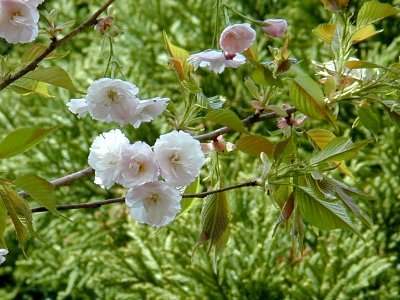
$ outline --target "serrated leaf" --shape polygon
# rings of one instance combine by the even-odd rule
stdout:
[[[61,126],[54,126],[49,128],[28,128],[30,127],[16,129],[7,135],[0,143],[0,159],[11,157],[24,152],[35,146],[39,142],[48,135],[55,131],[57,129]]]
[[[389,4],[385,3],[381,3],[377,1],[368,1],[363,4],[357,16],[357,27],[361,27],[365,25],[370,24],[387,17],[397,14],[398,10],[394,7]]]
[[[299,75],[292,81],[290,81],[289,91],[291,100],[294,105],[299,111],[312,118],[321,119],[327,120],[329,122],[337,129],[336,121],[332,115],[327,109],[324,101],[324,97],[321,89],[319,85],[307,75]]]
[[[308,131],[307,132],[307,136],[311,137],[310,138],[316,145],[319,149],[323,149],[328,143],[336,137],[333,133],[327,130],[321,129],[312,129]]]
[[[33,46],[26,51],[23,55],[21,59],[21,63],[28,63],[34,60],[35,59],[44,52],[47,48],[47,46],[43,44],[34,44]],[[64,57],[69,54],[69,51],[65,51],[61,53],[58,53],[54,51],[45,57],[45,61],[47,59],[58,59]]]
[[[385,68],[381,66],[367,61],[359,60],[352,60],[346,62],[345,65],[348,69],[361,69],[378,68]]]
[[[259,157],[262,152],[264,152],[268,157],[272,157],[274,146],[274,144],[269,140],[265,137],[260,135],[245,135],[240,138],[235,144],[238,150]]]
[[[313,33],[325,42],[325,43],[330,44],[331,42],[336,28],[336,24],[319,24],[313,31]]]
[[[259,100],[261,99],[261,95],[260,95],[258,87],[255,85],[254,81],[250,78],[245,78],[244,83],[250,93],[254,99]]]
[[[300,210],[303,217],[311,224],[321,229],[330,230],[337,229],[339,228],[348,230],[355,233],[362,238],[362,236],[353,223],[346,210],[343,206],[336,202],[329,202],[319,199],[318,197],[312,189],[308,187],[298,186],[295,190],[295,200]]]
[[[47,68],[42,68],[34,70],[25,75],[24,78],[28,78],[34,80],[47,83],[59,87],[64,88],[77,93],[83,94],[85,93],[76,88],[71,79],[68,73],[61,68],[57,67],[45,67]]]
[[[205,117],[205,118],[218,124],[221,125],[228,127],[236,131],[241,132],[247,132],[246,128],[239,117],[232,111],[228,109],[217,109],[219,110],[210,111]]]
[[[295,205],[294,200],[294,196],[293,192],[292,192],[285,203],[282,209],[281,210],[280,216],[279,216],[273,231],[273,235],[275,235],[276,230],[278,227],[280,223],[288,221],[289,219],[292,215],[294,208]]]
[[[253,43],[251,46],[251,47],[244,51],[244,53],[251,61],[256,63],[259,62],[258,53],[257,43]]]
[[[313,165],[319,164],[325,162],[329,162],[346,160],[354,157],[357,155],[357,151],[370,141],[369,140],[359,143],[354,143],[350,140],[345,138],[340,137],[332,140],[320,151],[316,153],[312,156],[310,160],[310,164]]]
[[[56,207],[54,186],[50,182],[43,178],[39,176],[32,174],[26,174],[19,177],[13,182],[16,186],[24,191],[28,194],[37,202],[48,209],[51,212],[57,215],[63,217],[58,211]]]
[[[367,39],[383,31],[381,30],[376,30],[374,26],[372,24],[368,24],[356,30],[351,37],[351,40],[353,44],[355,44],[362,41]]]
[[[191,209],[194,203],[195,198],[182,198],[181,205],[181,211],[178,216],[182,215],[187,212]],[[198,177],[188,186],[187,186],[184,192],[184,194],[193,194],[198,193],[200,184],[200,177]]]
[[[252,72],[251,77],[254,81],[256,83],[259,85],[267,87],[271,86],[275,86],[279,88],[283,88],[285,86],[284,85],[283,81],[279,78],[278,77],[274,77],[272,71],[262,65],[258,65],[256,69]]]
[[[1,197],[13,224],[16,230],[17,236],[20,243],[23,248],[29,236],[28,233],[40,239],[40,238],[37,234],[33,228],[32,218],[32,214],[30,208],[26,203],[16,192],[6,185],[2,185],[0,188],[0,197]]]
[[[208,251],[222,238],[227,228],[230,218],[229,202],[228,201],[226,192],[219,193],[213,194],[207,199],[202,211],[201,216],[202,231],[199,238],[197,243],[200,244],[205,242],[209,242]]]
[[[47,84],[33,80],[25,78],[21,78],[11,84],[10,85],[11,88],[16,92],[23,95],[28,95],[34,93],[44,97],[51,98],[55,98],[49,92]]]
[[[177,74],[180,81],[187,80],[189,79],[189,75],[191,68],[187,61],[189,54],[186,50],[180,47],[176,46],[170,42],[165,32],[163,32],[163,35],[166,48],[168,52],[171,57],[170,61],[172,66]]]
[[[307,130],[307,135],[320,150],[325,148],[328,143],[337,137],[331,132],[327,130],[321,129],[312,129],[308,131]],[[340,171],[341,171],[345,174],[353,178],[354,178],[354,176],[351,171],[347,168],[344,162],[337,161],[333,161],[333,164],[337,165]]]
[[[381,118],[379,115],[379,111],[378,111],[372,107],[367,109],[359,108],[358,111],[358,116],[361,123],[364,126],[371,131],[375,133],[379,132],[381,129]]]

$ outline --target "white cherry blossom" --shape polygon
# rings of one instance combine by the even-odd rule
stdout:
[[[29,5],[34,6],[32,7],[36,7],[44,2],[44,0],[21,0],[24,2]]]
[[[4,38],[9,43],[27,43],[32,41],[38,36],[38,27],[39,13],[35,4],[39,1],[34,1],[30,5],[30,1],[12,0],[0,0],[0,37]]]
[[[225,28],[221,34],[220,39],[220,45],[221,49],[227,53],[234,54],[241,52],[247,49],[254,43],[256,36],[256,32],[247,22],[242,24],[237,24],[231,25]]]
[[[175,188],[164,182],[160,181],[154,181],[156,182],[151,182],[129,189],[125,199],[126,205],[130,207],[130,213],[133,219],[137,220],[140,223],[144,223],[156,227],[160,227],[168,224],[172,222],[181,208],[180,202],[182,198],[179,191]]]
[[[4,256],[8,254],[8,250],[6,249],[0,249],[0,265],[5,262],[5,258]]]
[[[120,184],[127,188],[132,187],[156,180],[159,174],[159,168],[158,163],[155,158],[154,153],[149,145],[144,142],[138,142],[133,143],[135,144],[124,147],[122,152],[121,159],[119,162],[121,172],[121,176],[117,180]]]
[[[137,112],[136,110],[134,121],[131,122],[134,128],[138,128],[141,124],[143,122],[149,122],[153,120],[162,113],[165,109],[167,105],[167,102],[171,99],[167,98],[155,97],[157,98],[150,99],[140,100],[137,107]]]
[[[102,134],[95,138],[91,146],[88,161],[89,165],[95,170],[95,183],[96,183],[108,189],[121,177],[121,171],[120,166],[121,156],[124,151],[130,144],[129,140],[126,137],[118,128]]]
[[[118,122],[122,126],[130,123],[134,118],[139,100],[136,96],[140,90],[135,85],[129,82],[118,79],[102,78],[93,82],[89,88],[85,99],[72,99],[67,105],[70,111],[77,114],[80,116],[84,115],[86,111],[85,102],[87,107],[88,112],[93,119],[104,122]]]
[[[205,161],[205,157],[201,149],[200,142],[196,140],[191,136],[189,134],[182,131],[172,131],[172,132],[162,135],[156,140],[154,147],[155,156],[159,163],[161,175],[167,183],[177,187],[186,186],[192,182],[199,174],[202,167]]]
[[[240,54],[225,54],[221,51],[211,50],[207,50],[202,52],[190,55],[188,58],[188,61],[193,64],[195,71],[200,67],[207,67],[211,70],[218,74],[222,73],[226,67],[233,68],[237,68],[242,65],[246,63],[246,57]]]

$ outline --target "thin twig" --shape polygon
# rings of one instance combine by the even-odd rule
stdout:
[[[43,59],[47,56],[53,51],[64,44],[76,35],[87,28],[97,23],[97,19],[99,15],[109,7],[115,0],[108,0],[103,6],[94,13],[91,17],[69,33],[60,40],[53,40],[50,44],[45,50],[45,51],[35,58],[34,60],[21,70],[13,75],[7,78],[2,82],[0,84],[0,91],[2,90],[29,72],[34,70]]]
[[[234,131],[235,130],[228,127],[223,127],[208,133],[196,136],[194,136],[194,138],[200,141],[210,140],[214,140],[215,139],[220,135],[224,134],[228,132]],[[279,117],[276,113],[272,112],[271,113],[267,113],[258,115],[252,115],[242,120],[243,125],[250,125],[254,123],[270,119],[278,118]],[[290,107],[290,108],[285,109],[286,113],[289,115],[297,111],[298,110],[294,107]]]
[[[103,200],[92,202],[72,204],[62,205],[57,206],[57,210],[69,210],[87,208],[98,208],[105,205],[116,203],[121,203],[125,201],[125,197],[118,197],[120,198],[115,198]],[[181,198],[204,198],[209,195],[226,191],[243,187],[258,186],[257,180],[254,180],[246,182],[226,187],[220,189],[212,190],[205,192],[194,194],[183,194]],[[32,213],[49,211],[44,207],[38,207],[31,209]]]

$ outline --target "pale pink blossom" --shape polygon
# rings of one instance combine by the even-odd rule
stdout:
[[[155,181],[129,189],[124,201],[129,208],[130,206],[130,213],[133,219],[137,220],[140,223],[144,223],[156,227],[160,227],[168,224],[172,222],[181,208],[180,202],[182,198],[180,192],[175,188],[164,182],[159,181]]]
[[[136,96],[140,90],[135,85],[129,82],[118,79],[100,78],[92,83],[90,87],[88,88],[86,97],[83,99],[72,99],[67,105],[70,111],[81,116],[87,111],[93,119],[104,122],[118,122],[122,127],[134,120],[134,115],[136,111],[139,100]],[[86,102],[87,108],[84,106]]]
[[[195,71],[200,67],[207,67],[211,70],[218,74],[222,73],[226,67],[233,68],[237,68],[242,65],[245,64],[246,60],[245,56],[238,54],[231,54],[225,55],[223,52],[214,50],[207,50],[202,52],[190,55],[188,61],[193,64]]]
[[[294,118],[283,118],[285,117],[280,118],[277,120],[277,124],[278,128],[283,128],[289,126],[298,127],[304,123],[307,119],[307,116],[303,116],[298,119]]]
[[[177,187],[186,186],[192,182],[199,174],[201,168],[205,162],[205,158],[200,145],[199,141],[195,140],[191,135],[182,131],[172,131],[172,132],[162,135],[156,140],[154,147],[154,151],[156,158],[159,162],[161,175],[167,183]]]
[[[115,180],[123,186],[127,188],[133,187],[139,185],[149,182],[157,180],[159,173],[159,169],[158,162],[156,161],[154,153],[149,145],[144,142],[139,141],[127,147],[123,147],[121,154],[121,158],[118,163],[120,171],[120,176]]]
[[[214,150],[218,152],[228,152],[232,151],[236,149],[236,145],[232,143],[223,141],[222,135],[221,135],[216,138],[216,139],[209,143],[202,143],[201,146],[201,150],[205,153],[210,152]]]
[[[95,170],[95,183],[108,189],[119,179],[121,178],[121,167],[120,169],[121,156],[125,149],[129,147],[130,143],[126,137],[119,129],[115,129],[97,136],[91,145],[88,160],[89,165]]]
[[[263,29],[267,34],[273,37],[278,37],[276,38],[283,36],[287,28],[288,24],[286,20],[284,19],[268,19],[264,21],[264,25],[266,25]]]
[[[27,43],[32,41],[38,36],[38,27],[39,13],[35,5],[30,5],[28,1],[14,0],[0,0],[0,37],[4,38],[9,43]]]
[[[5,257],[8,253],[8,250],[6,249],[0,249],[0,265],[5,262],[5,258],[4,255]]]
[[[221,49],[227,53],[231,54],[235,54],[243,51],[249,48],[254,42],[256,37],[256,33],[254,29],[247,23],[237,24],[231,25],[225,28],[221,34],[220,39],[220,45]]]

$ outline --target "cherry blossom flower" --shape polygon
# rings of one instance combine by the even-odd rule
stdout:
[[[122,126],[123,126],[129,123],[133,120],[139,100],[136,96],[140,90],[135,85],[129,82],[118,79],[101,78],[93,82],[89,88],[85,99],[71,99],[72,103],[67,105],[72,112],[79,114],[79,110],[74,111],[78,106],[82,112],[83,110],[84,104],[83,100],[85,100],[88,107],[88,111],[92,118],[99,121],[108,122],[116,121]],[[72,101],[72,100],[82,100],[80,101]]]
[[[216,139],[209,143],[201,143],[201,148],[204,153],[210,152],[214,150],[218,152],[228,152],[232,151],[236,149],[236,145],[232,143],[223,141],[222,135],[221,135],[216,138]]]
[[[6,249],[0,249],[0,265],[5,262],[5,258],[4,256],[8,254],[8,250]]]
[[[121,174],[120,163],[122,154],[125,149],[129,147],[130,143],[126,137],[118,128],[102,134],[95,138],[91,146],[88,161],[89,165],[95,170],[95,183],[100,185],[108,189],[119,179],[121,178]]]
[[[40,1],[3,0],[2,0],[0,2],[0,37],[4,38],[9,43],[27,43],[32,41],[38,36],[38,27],[39,13],[36,7]]]
[[[264,24],[267,26],[262,28],[268,35],[279,38],[279,37],[283,36],[287,28],[288,24],[286,20],[284,19],[268,19],[264,21]]]
[[[96,31],[102,34],[105,34],[111,27],[112,22],[113,24],[114,18],[110,16],[109,16],[108,17],[99,19],[97,23],[94,28]]]
[[[156,180],[159,174],[159,168],[158,163],[155,158],[154,153],[149,145],[144,142],[139,141],[127,147],[123,147],[121,157],[119,164],[121,172],[121,176],[115,180],[122,185],[127,188],[132,187]]]
[[[131,216],[140,223],[144,223],[156,227],[160,227],[168,224],[172,222],[181,208],[180,202],[182,198],[179,191],[165,182],[159,181],[155,181],[129,189],[125,199],[125,203],[130,209]]]
[[[201,168],[206,160],[202,151],[200,143],[187,133],[180,131],[172,131],[172,132],[162,135],[156,140],[154,147],[155,156],[159,163],[161,175],[167,183],[177,187],[186,186],[192,182],[199,174]]]
[[[139,90],[135,85],[129,82],[118,79],[101,78],[101,79],[94,81],[88,89],[86,97],[79,99],[72,99],[66,104],[69,110],[81,117],[88,113],[93,119],[104,122],[118,122],[120,126],[130,124],[137,128],[144,122],[148,122],[154,119],[164,111],[167,105],[168,98],[162,98],[158,97],[151,99],[142,100],[137,97]]]
[[[220,45],[221,49],[230,54],[235,54],[243,51],[249,48],[253,44],[255,40],[256,34],[255,30],[247,23],[237,24],[231,25],[225,28],[221,34],[220,39]]]
[[[193,64],[195,71],[200,67],[207,67],[211,70],[218,74],[222,73],[226,67],[233,68],[237,68],[242,65],[245,64],[246,60],[245,56],[238,54],[231,54],[225,55],[221,51],[211,50],[207,50],[202,52],[190,55],[188,58],[188,61]]]
[[[135,114],[134,121],[131,122],[134,128],[138,128],[141,124],[143,122],[149,122],[151,121],[161,114],[165,109],[167,105],[167,101],[171,100],[168,98],[163,98],[157,97],[152,99],[140,100],[137,107],[137,110]]]

